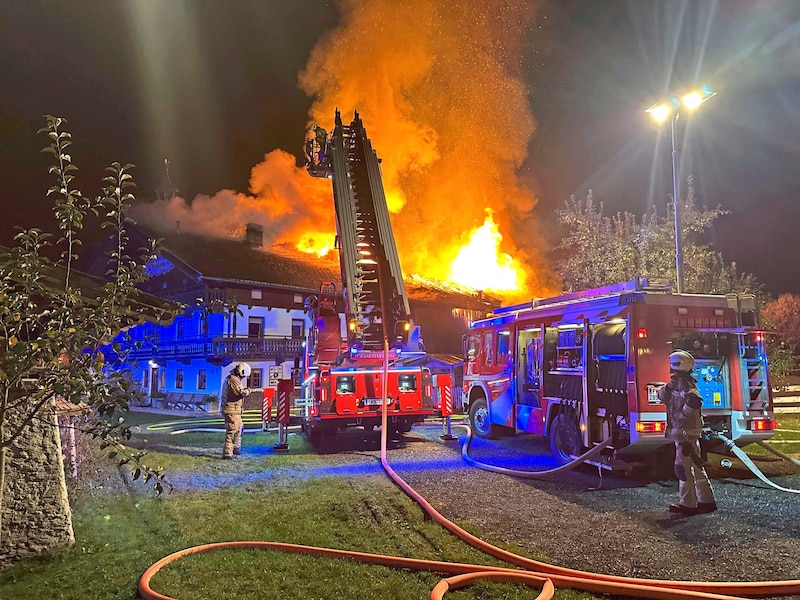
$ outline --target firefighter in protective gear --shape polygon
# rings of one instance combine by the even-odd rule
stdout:
[[[703,422],[701,410],[702,400],[696,385],[696,381],[691,374],[694,367],[694,357],[686,351],[679,350],[669,356],[671,375],[670,381],[659,391],[659,398],[666,406],[667,420],[666,437],[675,442],[675,473],[679,481],[679,503],[669,505],[669,511],[686,515],[713,512],[717,507],[711,485],[700,456],[699,440],[703,426]]]
[[[244,379],[250,375],[251,369],[247,363],[237,363],[226,379],[223,389],[223,396],[222,413],[224,418],[226,432],[222,459],[232,459],[234,455],[240,455],[242,429],[243,425],[242,420],[243,404],[244,398],[250,394],[251,390],[244,385]]]

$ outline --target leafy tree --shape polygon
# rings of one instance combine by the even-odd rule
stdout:
[[[568,227],[568,232],[556,249],[558,255],[556,265],[567,289],[572,291],[592,288],[642,277],[674,279],[675,267],[674,205],[668,206],[663,216],[655,209],[639,218],[626,211],[611,216],[605,215],[603,203],[596,203],[591,191],[583,202],[573,197],[568,200],[564,209],[557,211],[558,222]],[[682,248],[686,292],[698,293],[757,292],[761,287],[752,275],[739,273],[735,263],[726,263],[720,253],[700,241],[717,217],[726,213],[719,207],[712,209],[696,206],[693,184],[690,178],[687,195],[681,207]]]
[[[787,378],[790,372],[800,367],[800,306],[800,296],[786,293],[781,295],[775,300],[767,302],[761,310],[763,325],[771,332],[766,336],[766,341],[769,357],[772,382],[775,387],[780,387],[786,384]]]
[[[124,216],[125,205],[133,199],[131,166],[114,163],[107,168],[101,195],[89,199],[73,186],[76,169],[70,156],[71,134],[64,129],[66,120],[48,115],[42,132],[50,138],[46,151],[55,159],[49,171],[57,180],[46,194],[54,199],[53,213],[61,236],[53,243],[53,236],[35,227],[16,234],[16,247],[0,249],[0,490],[4,489],[8,449],[58,396],[91,407],[93,418],[83,430],[98,440],[110,459],[130,467],[133,478],[151,483],[157,492],[161,492],[164,474],[141,463],[144,453],[127,448],[123,443],[130,435],[120,416],[137,393],[126,372],[106,368],[102,348],[124,327],[141,321],[144,313],[153,321],[167,322],[177,314],[179,306],[148,297],[136,287],[145,278],[144,265],[156,250],[155,245],[130,253],[126,226],[132,222]],[[102,227],[112,230],[117,246],[109,258],[108,280],[95,279],[74,269],[84,222],[91,215],[102,216]],[[61,250],[57,260],[48,259],[49,246]]]

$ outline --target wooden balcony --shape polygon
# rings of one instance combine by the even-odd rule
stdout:
[[[131,348],[127,360],[167,360],[171,359],[182,360],[196,359],[219,360],[231,359],[229,360],[291,359],[302,356],[303,339],[297,339],[280,336],[267,336],[259,338],[239,337],[227,337],[186,340],[154,341],[147,341]]]

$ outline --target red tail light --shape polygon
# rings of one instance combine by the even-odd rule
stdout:
[[[319,412],[318,406],[315,404],[311,404],[309,407],[309,415],[313,417],[318,416]]]
[[[778,429],[778,424],[776,420],[764,419],[755,419],[748,422],[748,429],[755,432],[764,431],[772,431]]]
[[[664,433],[666,428],[666,422],[662,421],[637,421],[635,425],[635,429],[637,433]]]
[[[639,339],[643,339],[647,338],[647,330],[644,328],[640,328],[639,330],[638,328],[637,336]]]

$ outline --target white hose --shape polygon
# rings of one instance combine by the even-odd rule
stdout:
[[[715,434],[734,455],[742,461],[747,468],[766,484],[780,491],[791,493],[800,493],[800,490],[785,488],[769,480],[758,468],[742,449],[735,445],[735,443],[720,433]]]

